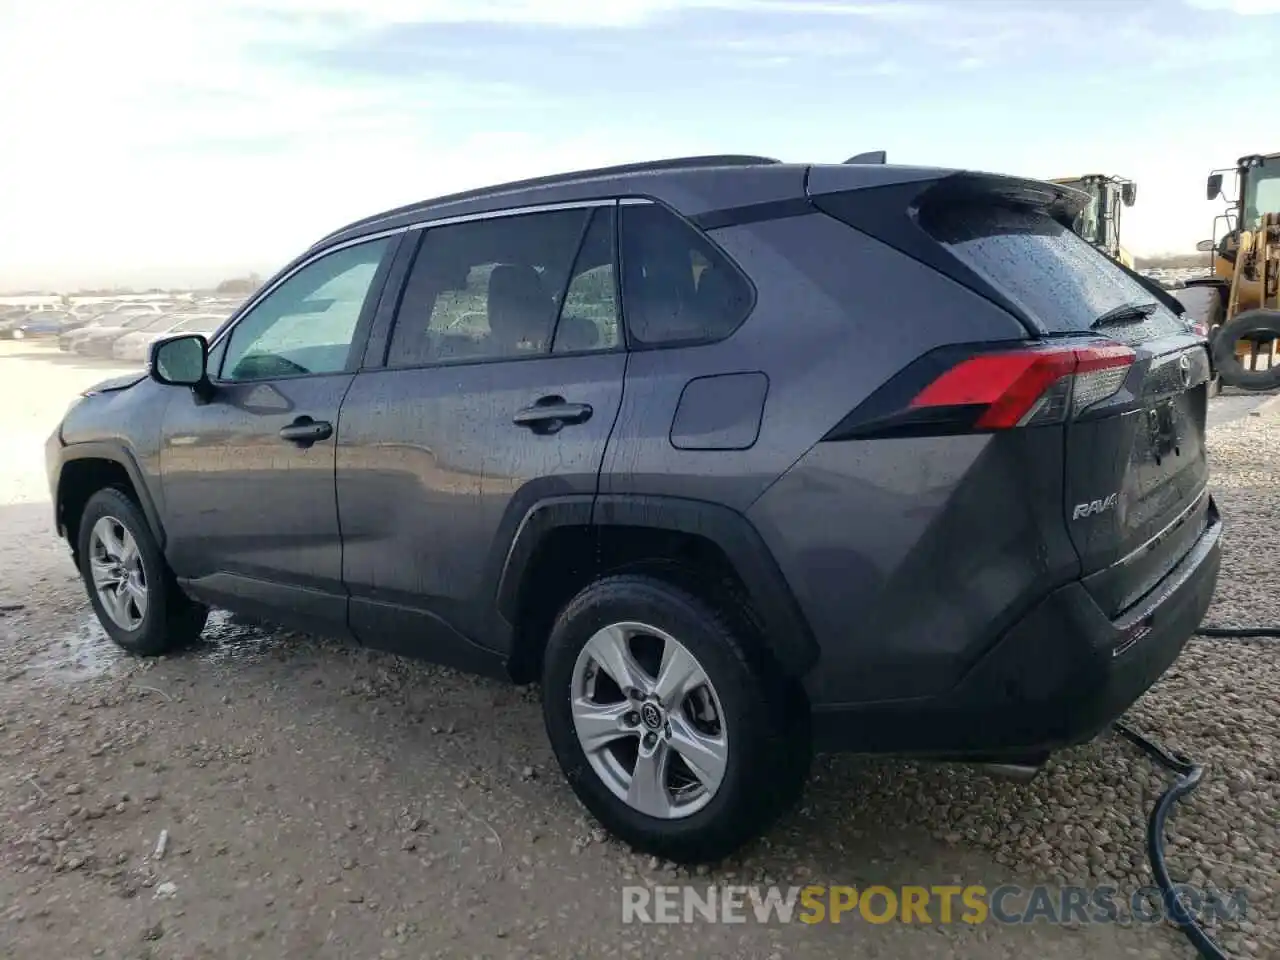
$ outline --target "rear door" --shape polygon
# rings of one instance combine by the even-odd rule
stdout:
[[[609,201],[548,211],[491,217],[430,228],[405,242],[416,247],[389,337],[375,329],[366,360],[343,403],[338,433],[337,496],[343,539],[343,576],[351,595],[350,620],[353,631],[366,643],[473,669],[476,642],[498,648],[505,642],[494,630],[494,575],[528,509],[548,498],[578,498],[588,519],[605,447],[620,405],[627,357],[620,331],[614,251],[615,204]]]
[[[1029,316],[1052,340],[1115,344],[1117,355],[1132,351],[1132,362],[1079,371],[1073,381],[1070,418],[1067,422],[1064,513],[1089,591],[1108,615],[1116,615],[1146,594],[1190,549],[1206,527],[1209,508],[1205,438],[1209,360],[1205,343],[1156,295],[1043,210],[976,201],[923,207],[920,223],[952,253]]]

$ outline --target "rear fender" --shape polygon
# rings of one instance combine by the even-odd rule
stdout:
[[[789,676],[800,677],[815,664],[819,652],[811,630],[785,578],[758,532],[743,515],[723,505],[675,497],[627,495],[600,495],[592,506],[590,498],[564,497],[532,505],[519,524],[497,580],[497,609],[509,624],[518,617],[520,586],[531,558],[536,554],[539,541],[560,526],[580,526],[588,522],[598,529],[611,526],[647,528],[686,534],[706,539],[718,547],[729,560],[747,592],[764,633],[764,641],[774,659]]]

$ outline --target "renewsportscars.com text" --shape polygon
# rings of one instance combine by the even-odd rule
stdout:
[[[991,888],[982,885],[872,886],[817,885],[782,887],[754,885],[726,886],[671,885],[650,887],[636,885],[622,888],[622,919],[624,923],[800,923],[813,924],[842,922],[948,924],[1022,924],[1039,922],[1057,924],[1161,923],[1172,914],[1176,905],[1192,917],[1237,920],[1244,918],[1248,902],[1244,891],[1219,892],[1182,884],[1174,888],[1176,903],[1167,901],[1159,889],[1151,885],[1125,892],[1114,886],[1033,886],[1003,885]]]

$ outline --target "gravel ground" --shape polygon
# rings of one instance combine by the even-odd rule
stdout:
[[[1127,892],[1151,881],[1142,851],[1146,812],[1169,779],[1128,746],[1110,737],[1059,756],[1031,785],[994,781],[964,767],[820,757],[804,803],[766,838],[729,863],[694,874],[637,855],[605,837],[563,784],[542,731],[536,693],[326,641],[247,627],[216,616],[207,643],[192,653],[143,663],[118,657],[95,627],[65,550],[51,538],[40,445],[73,393],[117,370],[31,345],[0,344],[0,434],[10,455],[0,466],[0,563],[5,571],[0,617],[0,893],[0,957],[233,958],[590,957],[604,954],[751,958],[812,957],[1191,957],[1185,941],[1163,925],[993,926],[887,924],[624,926],[620,921],[623,884],[776,882],[782,884],[1113,883]],[[1209,765],[1206,784],[1175,812],[1170,863],[1177,878],[1248,893],[1246,919],[1221,925],[1216,935],[1239,956],[1280,957],[1280,644],[1197,641],[1131,714],[1136,725]],[[1229,521],[1222,579],[1211,623],[1280,623],[1280,605],[1274,595],[1280,411],[1236,418],[1212,431],[1215,493]]]

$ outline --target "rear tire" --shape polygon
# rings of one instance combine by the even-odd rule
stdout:
[[[1226,324],[1222,325],[1214,335],[1212,346],[1214,364],[1220,375],[1223,384],[1249,390],[1262,391],[1280,388],[1280,363],[1266,370],[1254,371],[1245,369],[1235,352],[1235,343],[1253,334],[1269,334],[1273,337],[1280,337],[1280,311],[1267,309],[1256,309],[1242,312]]]
[[[209,609],[193,601],[180,589],[138,505],[121,490],[109,488],[98,491],[88,499],[81,517],[77,550],[81,575],[95,613],[107,633],[118,646],[139,656],[156,656],[190,645],[201,635]]]
[[[809,770],[808,708],[777,672],[755,661],[731,619],[694,594],[647,575],[615,575],[590,584],[561,612],[552,629],[544,660],[543,705],[546,728],[562,770],[579,799],[609,831],[638,850],[683,864],[719,860],[761,833],[800,796]],[[687,683],[674,683],[678,665],[686,669]],[[641,770],[654,772],[653,779],[639,780]]]

